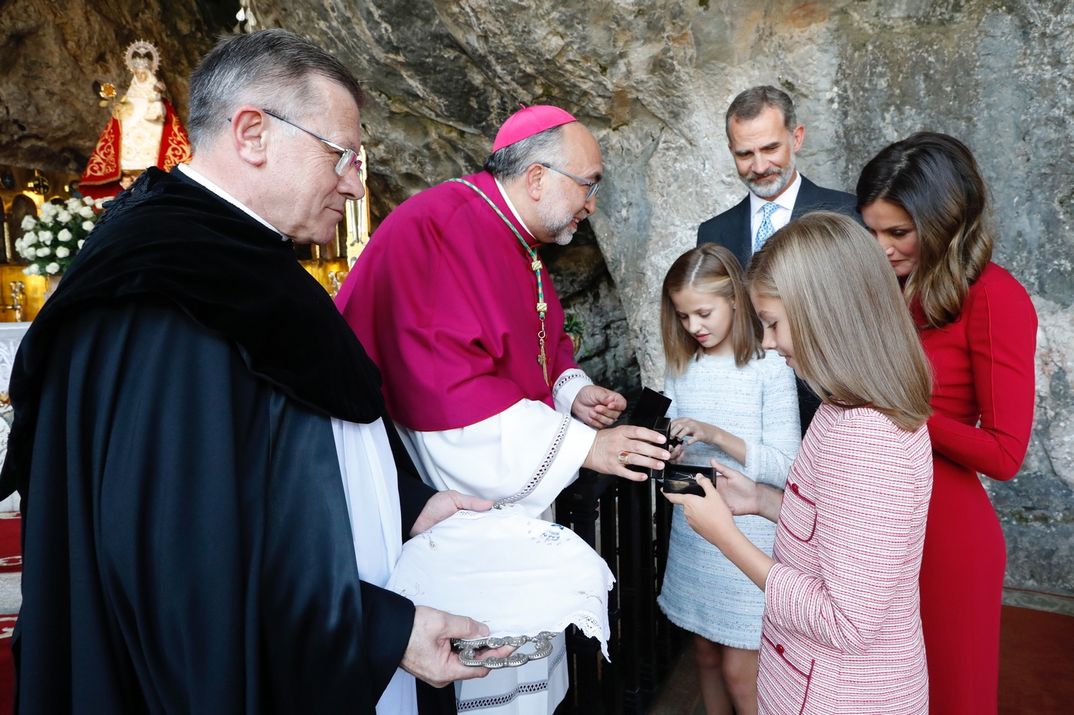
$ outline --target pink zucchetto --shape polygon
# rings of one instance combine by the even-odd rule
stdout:
[[[549,129],[576,121],[576,118],[564,110],[551,105],[533,105],[521,109],[513,114],[503,123],[496,136],[492,148],[493,152]]]

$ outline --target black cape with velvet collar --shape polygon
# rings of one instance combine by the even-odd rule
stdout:
[[[369,423],[384,414],[379,372],[319,284],[297,262],[291,242],[177,172],[166,174],[152,167],[109,205],[82,251],[24,337],[13,366],[9,390],[15,416],[0,484],[2,497],[23,486],[29,463],[28,436],[33,432],[36,400],[45,357],[58,329],[68,317],[88,308],[134,298],[156,298],[175,305],[203,326],[233,340],[250,370],[293,398],[319,412],[351,422]]]
[[[330,415],[363,422],[378,418],[383,410],[373,368],[323,290],[298,265],[286,241],[185,179],[150,171],[108,214],[20,347],[13,386],[17,425],[4,473],[7,483],[18,483],[23,499],[23,604],[12,643],[18,713],[296,713],[371,713],[403,655],[413,626],[414,605],[402,597],[360,580]],[[384,422],[395,454],[404,538],[432,491],[418,479],[389,421]],[[419,687],[424,712],[454,710],[453,688],[432,693]],[[359,376],[321,389],[315,378],[350,372]]]

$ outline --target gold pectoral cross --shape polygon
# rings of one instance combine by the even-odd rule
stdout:
[[[548,371],[547,358],[545,346],[545,336],[546,336],[543,316],[541,319],[541,328],[538,333],[539,345],[539,353],[537,357],[537,361],[542,366],[543,375],[546,385],[550,385]]]

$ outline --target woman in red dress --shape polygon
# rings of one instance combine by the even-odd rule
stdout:
[[[1020,469],[1030,438],[1034,407],[1034,358],[1037,321],[1034,307],[1023,285],[991,260],[994,239],[988,215],[987,191],[971,152],[962,142],[943,134],[921,132],[885,148],[865,166],[857,185],[858,204],[865,223],[883,248],[902,286],[933,370],[932,417],[927,421],[934,454],[934,483],[928,515],[920,580],[922,621],[929,671],[931,713],[986,715],[997,711],[1000,611],[1006,556],[1004,534],[978,473],[997,480],[1010,480]]]

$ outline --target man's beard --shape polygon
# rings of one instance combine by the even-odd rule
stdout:
[[[792,154],[786,166],[776,170],[771,170],[763,175],[757,175],[751,172],[744,177],[740,176],[740,178],[750,191],[760,198],[769,199],[779,195],[789,184],[794,175],[795,167],[795,156]],[[777,180],[771,182],[759,183],[758,179],[777,175]]]
[[[571,228],[571,224],[575,219],[575,213],[568,213],[566,208],[560,209],[568,204],[561,193],[553,196],[548,196],[536,205],[538,217],[548,234],[552,236],[555,243],[559,245],[568,245],[572,240],[575,230]]]
[[[558,245],[565,246],[572,242],[575,231],[570,229],[569,225],[553,235],[554,242]]]

